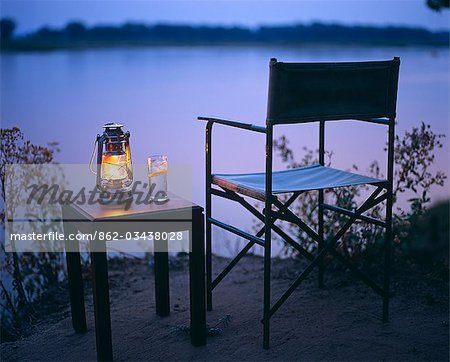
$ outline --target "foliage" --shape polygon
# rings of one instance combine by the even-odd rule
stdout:
[[[427,0],[426,2],[428,7],[433,10],[438,12],[444,9],[449,9],[450,7],[450,0]]]
[[[349,45],[359,44],[367,46],[382,45],[394,46],[403,45],[424,45],[449,46],[449,31],[442,31],[434,32],[423,28],[399,27],[351,26],[347,25],[315,23],[307,24],[297,24],[281,26],[262,26],[255,28],[251,28],[239,26],[228,27],[214,26],[200,26],[165,24],[149,24],[130,22],[115,26],[106,25],[87,26],[80,22],[69,22],[66,26],[59,28],[52,28],[45,26],[25,36],[12,38],[6,45],[5,49],[10,51],[19,50],[47,50],[65,48],[96,47],[170,45],[212,45],[247,44],[270,45],[330,44]]]
[[[83,23],[79,22],[69,22],[66,26],[64,30],[65,33],[67,33],[68,37],[74,39],[76,39],[82,37],[86,30],[86,28]]]
[[[15,21],[9,18],[2,18],[4,19],[0,19],[0,41],[2,45],[7,42],[11,40],[15,29],[16,27]]]
[[[422,123],[420,127],[415,127],[401,138],[397,135],[395,142],[394,200],[398,199],[402,194],[408,195],[406,210],[397,205],[394,211],[394,234],[396,243],[408,246],[415,229],[410,225],[415,225],[422,216],[430,203],[430,191],[435,186],[443,186],[446,176],[442,171],[432,172],[431,167],[435,158],[435,150],[442,147],[442,139],[444,135],[434,133],[429,126]],[[356,222],[343,237],[339,246],[340,252],[353,259],[359,258],[369,245],[383,240],[384,230],[377,226],[368,223]],[[338,188],[325,191],[325,202],[350,210],[354,210],[361,200],[365,199],[369,186]],[[294,154],[288,145],[289,141],[284,135],[274,141],[274,150],[289,169],[318,163],[318,152],[305,148],[303,157],[298,163],[295,159]],[[307,192],[302,195],[292,204],[291,209],[309,225],[317,230],[318,210],[318,192]],[[325,236],[334,235],[348,218],[343,215],[325,211]],[[307,250],[312,251],[317,247],[306,234],[293,225],[284,223],[282,227],[290,234],[295,236]],[[382,220],[384,216],[383,204],[379,204],[364,214]],[[369,167],[369,175],[378,178],[385,178],[378,163],[374,160]],[[284,243],[284,253],[295,256],[295,251]],[[333,152],[326,152],[326,165],[330,167]],[[261,227],[260,223],[256,221],[255,230]],[[283,197],[281,201],[286,202],[289,195]],[[352,169],[357,173],[358,167],[353,165]]]
[[[0,301],[2,305],[1,325],[2,331],[2,340],[10,338],[26,319],[30,317],[29,308],[33,301],[41,295],[49,287],[58,283],[59,275],[63,272],[61,255],[57,253],[5,253],[5,213],[3,209],[0,214],[1,230],[0,238],[1,252],[1,263],[2,277],[0,283]],[[33,144],[28,140],[24,140],[24,134],[17,128],[1,129],[0,154],[0,174],[2,206],[5,206],[5,181],[8,164],[45,164],[53,162],[55,152],[59,151],[56,143],[49,144],[47,147]]]
[[[415,127],[410,132],[406,132],[402,140],[396,136],[395,153],[395,165],[396,163],[394,191],[396,195],[412,191],[412,197],[408,200],[411,207],[411,211],[413,215],[419,215],[423,213],[424,209],[430,202],[430,190],[433,185],[443,186],[446,176],[441,170],[433,174],[430,169],[434,162],[435,158],[434,150],[442,147],[441,139],[445,136],[441,134],[434,134],[431,130],[430,125],[425,125],[423,122],[419,128]],[[404,215],[404,211],[397,209]],[[380,169],[377,164],[376,169]]]
[[[420,216],[416,217],[414,221],[410,223],[410,231],[407,239],[403,243],[414,260],[421,264],[426,265],[431,267],[431,274],[439,279],[448,281],[449,275],[449,243],[450,237],[449,233],[450,221],[450,200],[445,201],[441,201],[431,207]]]

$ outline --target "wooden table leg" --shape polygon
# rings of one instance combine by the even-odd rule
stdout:
[[[205,289],[205,263],[204,230],[204,216],[202,212],[193,212],[192,231],[191,236],[191,250],[189,256],[190,286],[190,302],[191,324],[191,344],[195,346],[201,346],[206,344],[206,312]]]
[[[156,314],[159,316],[169,316],[170,312],[170,304],[169,281],[169,270],[168,247],[168,240],[160,240],[154,242],[154,262],[155,284],[155,294]]]
[[[91,257],[93,298],[94,304],[97,359],[100,361],[109,361],[113,359],[112,348],[111,326],[108,272],[106,246],[105,241],[91,241]]]
[[[69,289],[72,323],[73,327],[76,333],[83,333],[87,331],[86,317],[85,312],[84,292],[82,276],[81,259],[79,249],[79,242],[75,240],[73,241],[67,240],[65,241],[66,261]],[[66,237],[69,235],[74,235],[78,232],[73,226],[71,222],[65,222],[63,226]]]

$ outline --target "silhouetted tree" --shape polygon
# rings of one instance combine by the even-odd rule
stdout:
[[[0,39],[2,43],[7,42],[11,39],[13,34],[16,27],[16,25],[13,19],[9,18],[4,18],[0,20]]]
[[[86,28],[84,24],[80,22],[76,21],[72,21],[67,24],[64,30],[67,36],[71,39],[78,39],[84,35],[86,31]]]
[[[442,9],[446,9],[450,8],[450,0],[427,0],[427,6],[431,9],[435,11],[441,11]]]

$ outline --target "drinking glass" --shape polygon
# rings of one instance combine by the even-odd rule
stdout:
[[[149,187],[154,190],[152,192],[153,200],[158,201],[164,201],[168,199],[167,186],[167,155],[155,155],[148,157],[148,167]]]

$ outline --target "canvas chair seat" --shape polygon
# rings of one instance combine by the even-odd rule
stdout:
[[[273,172],[272,185],[272,193],[275,194],[289,193],[299,191],[317,190],[348,186],[367,184],[374,185],[381,185],[388,181],[374,178],[315,164],[315,165]],[[215,174],[212,178],[212,183],[231,191],[263,201],[265,201],[265,173],[249,173],[245,174]]]

